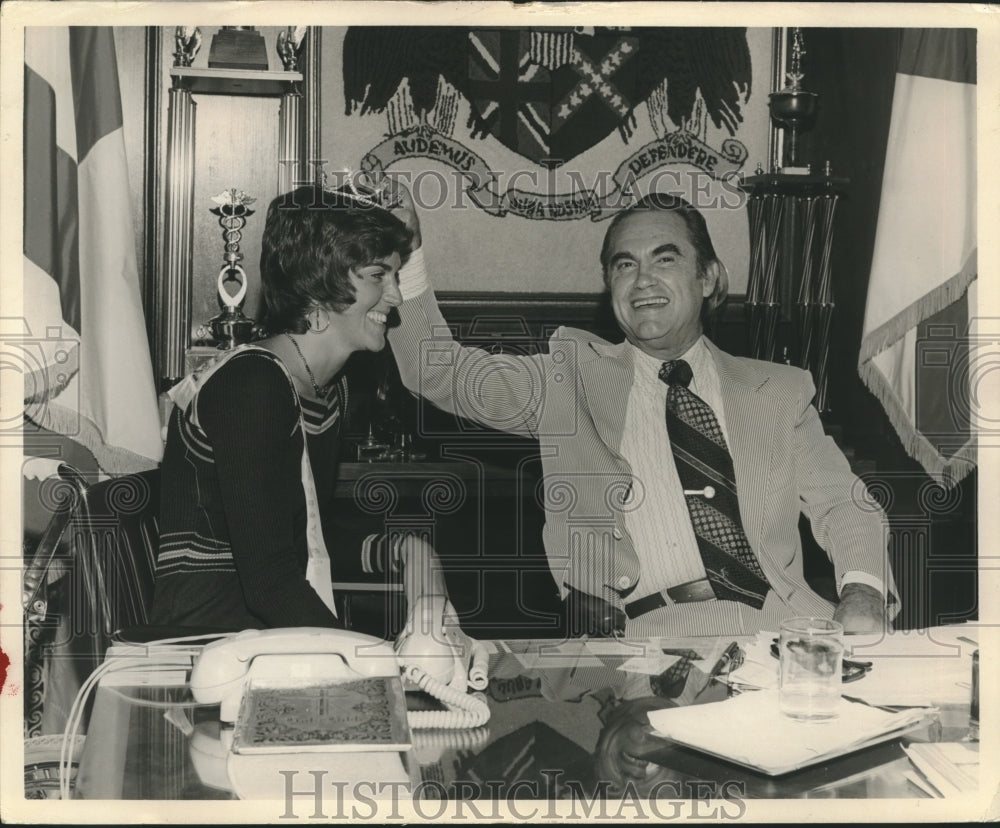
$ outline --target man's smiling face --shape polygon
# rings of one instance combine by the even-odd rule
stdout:
[[[612,230],[607,247],[606,281],[610,288],[612,305],[617,320],[629,342],[654,357],[666,360],[680,357],[701,335],[701,311],[703,299],[712,294],[718,277],[717,263],[713,262],[703,268],[683,217],[670,210],[640,210],[625,218]]]

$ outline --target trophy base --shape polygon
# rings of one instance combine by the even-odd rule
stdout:
[[[786,175],[811,175],[811,167],[807,165],[805,166],[785,166],[781,167],[779,173]]]
[[[251,341],[253,337],[254,321],[244,316],[239,310],[231,308],[210,320],[209,327],[218,350],[228,350]]]
[[[255,31],[223,29],[213,36],[208,61],[208,68],[251,70],[268,70],[269,66],[264,37]]]

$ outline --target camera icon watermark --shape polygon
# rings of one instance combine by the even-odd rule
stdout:
[[[554,336],[548,342],[548,354],[542,353],[540,344],[531,334],[525,320],[518,318],[485,317],[474,320],[463,339],[465,346],[459,346],[448,329],[434,331],[434,337],[420,341],[418,387],[413,389],[417,394],[445,407],[457,416],[447,424],[447,432],[421,412],[418,425],[421,436],[451,436],[468,433],[481,434],[486,429],[519,434],[533,434],[543,438],[571,437],[577,433],[575,399],[558,406],[567,415],[555,418],[547,404],[552,394],[575,396],[576,388],[572,366],[576,361],[577,341]]]
[[[1000,390],[1000,319],[976,317],[969,320],[959,302],[919,327],[915,345],[916,370],[914,391],[915,423],[917,429],[946,459],[975,443],[979,449],[1000,446],[1000,414],[988,405]]]
[[[54,325],[33,328],[25,317],[0,317],[0,383],[23,387],[23,410],[6,410],[0,417],[0,440],[6,437],[20,437],[24,432],[47,426],[50,403],[56,400],[64,411],[79,412],[79,390],[75,378],[79,368],[79,339],[68,326]],[[78,413],[75,422],[67,422],[65,417],[61,418],[59,430],[68,436],[79,434]]]
[[[900,611],[894,622],[897,630],[909,630],[914,635],[927,636],[926,630],[942,625],[979,622],[978,586],[982,571],[997,568],[997,558],[986,549],[978,549],[976,539],[977,494],[974,487],[948,485],[946,481],[930,477],[921,471],[882,470],[863,474],[855,487],[854,502],[863,510],[882,509],[886,516],[887,548],[891,569],[883,574],[883,581],[894,578],[900,601]],[[941,646],[928,637],[927,653],[940,653]]]

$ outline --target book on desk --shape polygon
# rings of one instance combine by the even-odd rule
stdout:
[[[399,677],[378,676],[345,681],[310,682],[297,685],[286,680],[252,681],[247,688],[234,731],[233,748],[234,753],[285,753],[305,751],[327,752],[338,750],[347,752],[408,750],[411,745],[404,691]]]

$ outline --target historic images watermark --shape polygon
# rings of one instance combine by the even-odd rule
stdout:
[[[676,193],[683,196],[698,209],[742,209],[744,195],[741,189],[743,173],[734,169],[711,172],[697,169],[665,167],[655,161],[661,150],[645,148],[631,156],[614,170],[598,170],[588,174],[575,169],[557,173],[556,168],[495,170],[477,162],[466,169],[452,165],[450,170],[428,169],[416,171],[405,169],[388,170],[368,156],[361,170],[330,169],[327,159],[310,159],[304,166],[304,178],[296,178],[290,161],[281,162],[282,172],[290,181],[292,188],[322,182],[325,188],[336,189],[353,185],[375,189],[385,178],[404,186],[411,192],[415,205],[422,210],[448,210],[479,209],[495,217],[510,215],[539,220],[604,220],[637,202],[643,191]],[[431,147],[439,139],[419,138]]]
[[[414,816],[426,820],[579,820],[583,819],[696,820],[737,820],[747,813],[745,782],[738,781],[663,780],[644,786],[629,780],[616,789],[606,780],[587,787],[580,781],[563,779],[563,770],[541,770],[542,780],[523,779],[511,782],[501,780],[455,781],[447,786],[436,780],[423,780],[414,785],[404,782],[348,782],[331,778],[327,770],[278,770],[284,781],[284,810],[277,819],[409,821]]]

